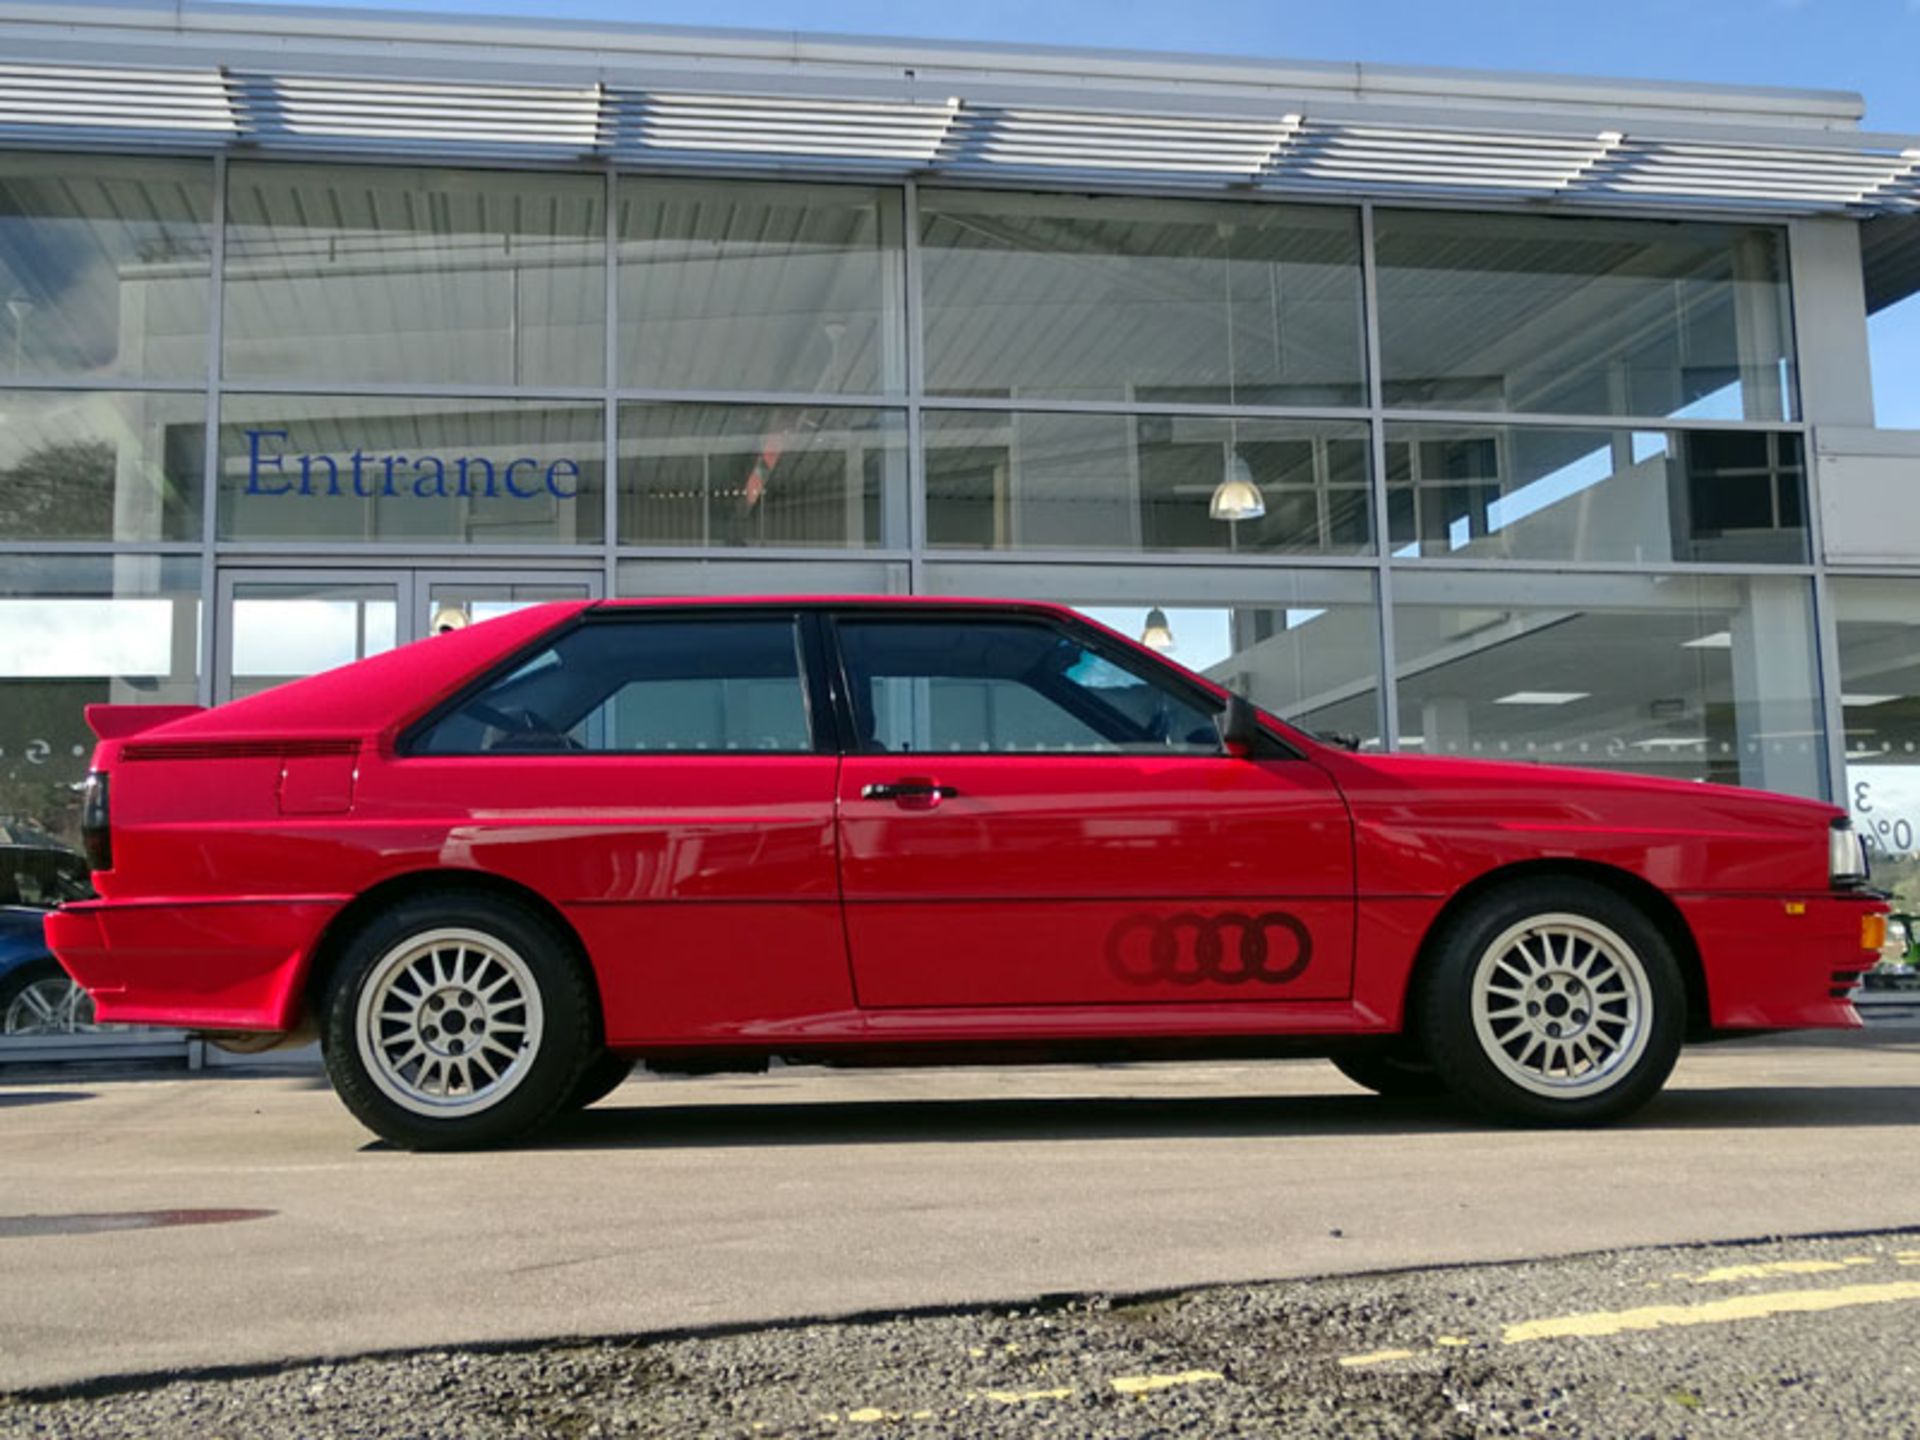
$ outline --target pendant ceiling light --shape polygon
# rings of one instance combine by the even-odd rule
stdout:
[[[1141,637],[1141,643],[1159,652],[1171,652],[1175,647],[1169,621],[1163,609],[1154,606],[1147,614]]]
[[[1254,480],[1249,464],[1235,452],[1228,465],[1226,475],[1213,493],[1210,504],[1210,518],[1223,521],[1240,521],[1258,519],[1266,513],[1264,497]]]
[[[1266,512],[1264,497],[1256,484],[1250,467],[1238,450],[1237,418],[1229,421],[1229,433],[1223,478],[1212,494],[1209,509],[1210,518],[1217,521],[1236,522],[1261,518]],[[1237,372],[1233,313],[1231,227],[1223,225],[1218,228],[1225,251],[1223,270],[1226,280],[1223,290],[1226,323],[1228,404],[1236,403]]]

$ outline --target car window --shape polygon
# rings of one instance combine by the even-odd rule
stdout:
[[[860,749],[876,752],[1217,753],[1220,745],[1211,713],[1175,683],[1043,622],[1006,621],[842,619],[837,628]]]
[[[92,894],[87,865],[83,857],[58,845],[49,838],[42,843],[0,844],[0,905],[52,906],[71,900],[87,898]]]
[[[792,616],[594,621],[575,628],[483,686],[417,736],[411,749],[418,754],[474,754],[686,752],[810,752],[812,745],[796,625]]]

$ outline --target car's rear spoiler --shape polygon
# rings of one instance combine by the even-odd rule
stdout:
[[[109,741],[124,739],[204,711],[206,706],[190,705],[92,704],[84,708],[85,721],[100,740]]]

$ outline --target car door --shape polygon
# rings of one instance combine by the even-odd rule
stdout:
[[[790,609],[605,607],[517,658],[458,698],[404,743],[400,761],[379,771],[370,806],[444,838],[439,863],[503,874],[553,902],[583,938],[600,979],[609,1041],[708,1041],[773,1029],[798,1017],[853,1010],[834,863],[833,804],[838,757],[829,726],[815,727],[814,666],[807,663],[813,624]]]
[[[1176,1001],[1280,1002],[1345,998],[1351,989],[1354,886],[1348,812],[1334,783],[1311,762],[1286,752],[1251,760],[1225,754],[1212,721],[1219,701],[1180,674],[1061,617],[987,612],[842,611],[831,623],[850,745],[840,773],[837,808],[843,902],[857,995],[863,1008],[1137,1004]]]

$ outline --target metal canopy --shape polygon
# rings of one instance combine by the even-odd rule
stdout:
[[[1448,197],[1794,213],[1904,214],[1920,212],[1920,142],[1827,124],[1719,127],[1638,104],[1613,110],[1592,101],[1547,111],[1501,96],[1428,119],[1385,108],[1363,115],[1336,90],[1254,100],[1237,92],[1219,115],[1186,108],[1210,97],[1150,87],[1111,109],[1113,90],[1089,91],[1090,103],[1056,104],[1057,85],[1029,105],[1010,98],[1005,75],[980,79],[963,70],[907,89],[952,83],[955,93],[936,102],[887,94],[831,65],[788,73],[777,88],[740,71],[712,71],[709,83],[645,85],[610,77],[608,66],[582,67],[574,84],[495,81],[499,66],[473,66],[471,81],[372,69],[358,75],[327,69],[106,65],[61,62],[0,64],[0,144],[233,149],[469,159],[595,160],[635,166],[1023,180],[1075,185],[1137,184],[1245,193]],[[665,80],[694,79],[687,71],[659,71]],[[235,40],[235,58],[258,58]]]

